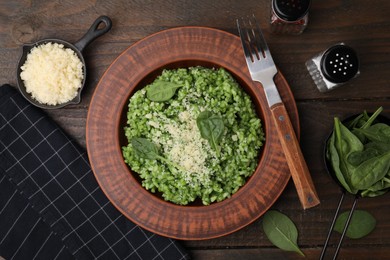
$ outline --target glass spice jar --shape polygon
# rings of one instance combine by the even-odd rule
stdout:
[[[272,0],[270,27],[271,32],[281,34],[293,34],[297,35],[302,33],[307,26],[308,22],[308,15],[310,4],[310,0]]]
[[[326,92],[343,85],[350,80],[357,77],[360,73],[359,68],[359,60],[355,51],[350,47],[343,43],[339,43],[331,47],[307,61],[305,64],[315,84],[320,92]]]

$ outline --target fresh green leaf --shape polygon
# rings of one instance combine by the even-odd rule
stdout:
[[[169,167],[174,167],[182,171],[186,171],[186,170],[173,162],[160,155],[157,146],[152,142],[145,138],[135,137],[131,139],[131,143],[136,155],[141,158],[153,160],[159,160],[166,163]]]
[[[158,158],[159,157],[158,150],[157,146],[155,144],[144,138],[132,138],[131,141],[132,146],[137,156],[141,158],[154,160]]]
[[[380,154],[378,150],[373,148],[367,148],[362,151],[358,152],[354,152],[349,155],[348,158],[348,162],[354,166],[358,166],[365,161],[366,161],[372,158],[379,156]]]
[[[366,161],[374,157],[377,157],[389,152],[390,152],[390,143],[386,143],[373,141],[374,142],[370,142],[365,145],[364,146],[364,150],[360,152],[354,152],[349,155],[348,160],[352,165],[357,167],[358,166],[365,161]]]
[[[348,129],[359,128],[365,124],[367,120],[367,119],[364,118],[364,114],[360,114],[360,115],[356,117],[351,121],[345,123],[345,124]]]
[[[389,179],[385,177],[367,189],[361,192],[361,196],[364,197],[374,197],[382,195],[387,192],[390,188],[390,179]],[[389,175],[390,173],[390,171],[389,171],[387,175]]]
[[[355,168],[348,162],[348,158],[351,153],[356,152],[361,152],[364,147],[358,138],[353,134],[341,123],[337,117],[335,119],[335,130],[334,128],[335,136],[335,147],[337,152],[340,159],[340,170],[342,174],[345,181],[348,185],[343,187],[353,194],[355,194],[359,191],[351,184],[351,176],[353,175]],[[341,176],[335,175],[339,178]]]
[[[371,126],[379,115],[383,110],[383,107],[379,107],[373,114],[372,116],[368,118],[368,120],[359,128],[362,129],[366,129]],[[365,110],[365,114],[367,115],[367,113]]]
[[[377,142],[373,141],[374,142],[370,142],[365,145],[365,149],[373,149],[377,150],[378,154],[382,154],[386,153],[390,151],[390,143]]]
[[[361,192],[361,196],[363,197],[367,197],[371,198],[383,195],[388,192],[389,189],[382,189],[384,190],[373,191],[369,190],[365,190]]]
[[[201,137],[209,141],[210,146],[216,151],[217,156],[219,156],[220,151],[219,144],[222,138],[224,131],[224,124],[223,119],[221,116],[213,114],[212,112],[208,111],[202,111],[197,118],[197,125],[201,135]]]
[[[354,239],[358,239],[363,237],[367,235],[374,230],[376,224],[376,220],[369,212],[361,210],[355,210],[353,214],[349,225],[346,234],[347,237]],[[340,233],[342,233],[347,219],[349,214],[349,210],[339,215],[336,221],[335,225],[334,230]]]
[[[283,250],[296,252],[301,255],[304,256],[303,252],[300,249],[297,244],[298,232],[296,227],[289,217],[279,212],[274,210],[270,210],[264,215],[263,220],[263,229],[265,233],[268,238],[274,245]]]
[[[353,119],[352,124],[346,124],[348,128],[354,134],[359,138],[361,142],[365,143],[366,139],[366,138],[363,133],[362,134],[359,130],[367,129],[369,127],[374,123],[379,114],[383,111],[383,107],[379,107],[370,117],[367,112],[368,111],[365,111],[354,120]]]
[[[183,86],[173,82],[172,82],[160,80],[157,80],[147,87],[147,98],[152,101],[161,102],[166,101],[172,98],[175,94],[177,89]]]
[[[344,188],[344,189],[353,194],[356,191],[353,191],[345,178],[343,173],[340,169],[340,159],[339,155],[335,146],[335,132],[333,132],[330,139],[329,139],[327,151],[327,159],[330,163],[334,172],[335,175],[339,182]]]
[[[384,108],[380,107],[370,117],[366,111],[350,121],[345,123],[346,127],[335,117],[334,130],[327,144],[326,158],[331,166],[333,171],[339,182],[349,193],[355,194],[359,193],[363,197],[373,197],[381,195],[387,192],[390,188],[387,181],[390,176],[390,126],[383,123],[378,122],[377,117]]]
[[[363,190],[368,189],[373,185],[384,177],[385,177],[390,168],[390,152],[383,155],[372,158],[360,164],[353,172],[351,176],[351,183],[353,187],[359,190]]]
[[[390,126],[386,124],[380,123],[376,124],[364,129],[355,129],[356,132],[365,136],[368,140],[373,141],[379,142],[388,143],[390,144]]]
[[[336,148],[344,155],[349,155],[349,153],[356,151],[362,151],[364,147],[363,148],[363,144],[360,141],[354,134],[350,132],[350,130],[343,125],[337,117],[335,119],[335,128],[336,138],[335,142],[336,144]]]

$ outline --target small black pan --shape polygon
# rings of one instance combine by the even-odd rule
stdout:
[[[328,136],[325,142],[324,147],[323,154],[324,162],[326,170],[331,177],[339,186],[341,190],[341,196],[338,203],[333,219],[328,231],[327,237],[325,242],[319,259],[322,260],[324,259],[328,244],[338,216],[346,194],[348,193],[340,183],[335,174],[329,162],[326,157],[327,146],[333,132],[333,130]],[[333,260],[337,259],[338,254],[347,231],[359,198],[361,198],[360,193],[354,194],[354,200],[351,207],[338,243],[333,256]],[[390,125],[390,118],[386,117],[382,115],[378,115],[375,121],[385,123]],[[354,115],[348,117],[341,122],[344,124],[349,122],[359,115]],[[373,114],[369,114],[370,116]]]
[[[68,42],[60,39],[45,39],[32,43],[23,45],[23,52],[18,64],[17,73],[17,81],[18,87],[23,96],[31,103],[36,106],[45,109],[52,109],[61,108],[67,105],[80,103],[81,99],[81,93],[83,88],[85,84],[87,73],[86,64],[82,52],[92,41],[108,32],[112,26],[112,22],[110,18],[106,16],[102,16],[97,18],[85,35],[74,44]],[[31,49],[42,44],[45,44],[49,42],[63,44],[65,48],[68,48],[73,50],[79,58],[83,65],[83,78],[81,87],[78,91],[77,96],[73,99],[65,103],[54,105],[49,105],[40,103],[36,100],[27,92],[23,81],[20,76],[21,71],[21,67],[24,64]],[[104,24],[104,28],[99,28],[100,24]]]

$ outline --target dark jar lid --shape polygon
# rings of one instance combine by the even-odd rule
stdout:
[[[328,50],[326,50],[321,59],[320,66],[325,78],[334,83],[343,83],[355,77],[359,70],[359,61],[356,52],[350,47],[346,45],[341,44],[330,47]]]
[[[305,16],[307,13],[309,9],[310,4],[310,0],[273,0],[272,3],[272,7],[275,13],[279,18],[283,20],[293,22],[291,21],[296,21]]]

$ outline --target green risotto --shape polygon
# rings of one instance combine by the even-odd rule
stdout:
[[[264,140],[264,135],[261,122],[256,113],[250,98],[241,88],[229,73],[223,69],[212,69],[201,67],[193,67],[174,70],[164,70],[153,83],[134,93],[130,100],[127,115],[127,124],[125,128],[125,133],[129,144],[123,148],[123,154],[125,161],[134,172],[138,173],[142,180],[143,187],[152,192],[160,192],[165,200],[178,204],[185,205],[200,198],[204,205],[221,201],[229,197],[238,190],[253,173],[258,163],[259,152]]]

